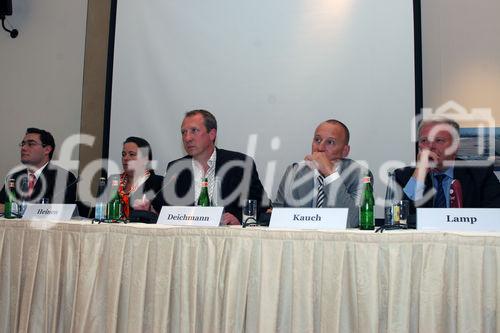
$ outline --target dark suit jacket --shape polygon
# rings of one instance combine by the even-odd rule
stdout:
[[[227,201],[224,205],[225,212],[231,213],[241,221],[242,213],[242,200],[249,199],[256,199],[258,203],[259,214],[264,213],[266,209],[270,206],[270,202],[266,194],[259,178],[255,163],[252,158],[244,154],[236,152],[216,148],[216,153],[215,176],[220,179],[220,197],[223,201]],[[192,158],[189,156],[185,156],[177,160],[172,161],[168,164],[165,178],[166,184],[163,192],[167,205],[191,206],[195,204],[195,197],[192,163]]]
[[[500,208],[500,183],[493,171],[493,165],[486,167],[467,167],[455,166],[454,171],[454,179],[458,179],[461,183],[463,196],[463,207],[470,208]],[[395,170],[395,179],[398,185],[404,188],[414,172],[415,168],[411,167],[404,168]],[[433,207],[434,195],[424,202],[419,205],[407,197],[403,190],[403,199],[410,201],[410,214],[415,214],[415,207]],[[428,174],[425,181],[425,187],[424,194],[433,190],[431,175]]]
[[[16,188],[15,195],[18,200],[23,200],[36,203],[41,201],[42,198],[48,198],[51,203],[61,203],[72,204],[76,202],[77,179],[73,174],[49,162],[40,175],[36,183],[31,196],[23,195],[23,181],[25,185],[25,189],[27,189],[28,179],[27,169],[23,169],[11,175],[7,176],[7,187],[9,179],[14,178],[16,182]],[[5,185],[0,192],[0,203],[4,203],[6,200]]]

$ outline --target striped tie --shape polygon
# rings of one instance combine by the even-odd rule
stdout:
[[[319,208],[323,207],[325,199],[324,184],[324,177],[320,175],[317,177],[318,183],[318,188],[317,186],[318,193],[317,198],[316,207]]]

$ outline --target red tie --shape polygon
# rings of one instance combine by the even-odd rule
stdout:
[[[33,172],[29,172],[28,189],[28,196],[32,197],[31,196],[37,179]]]

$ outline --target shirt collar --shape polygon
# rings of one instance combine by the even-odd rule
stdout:
[[[48,164],[48,162],[46,163],[40,168],[33,172],[32,172],[36,178],[37,180],[45,168]],[[30,169],[28,169],[28,174],[30,174]]]
[[[440,175],[444,175],[451,179],[453,179],[454,175],[454,166],[447,168],[444,172],[432,173],[433,176]]]
[[[216,149],[214,149],[214,150],[207,162],[208,168],[207,172],[205,173],[200,163],[194,159],[192,159],[192,165],[194,173],[194,178],[196,179],[200,179],[206,177],[208,177],[211,172],[211,171],[215,169],[216,157]]]
[[[336,162],[335,167],[334,173],[336,172],[340,173],[342,170],[342,163],[343,159]],[[313,169],[314,173],[314,177],[316,178],[321,175],[317,169]],[[325,176],[322,177],[326,178]]]
[[[208,161],[207,162],[209,169],[213,169],[211,168],[215,167],[216,159],[216,149],[214,149],[213,152],[210,157]]]

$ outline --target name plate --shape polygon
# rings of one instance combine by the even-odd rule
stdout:
[[[74,216],[76,208],[76,204],[28,204],[22,218],[28,220],[42,220],[53,221],[70,220]]]
[[[165,206],[161,209],[157,224],[181,226],[190,226],[213,227],[219,226],[222,220],[223,207],[210,207],[188,206]]]
[[[273,208],[269,226],[269,228],[278,229],[297,229],[330,230],[346,230],[348,208]]]
[[[417,208],[417,230],[448,231],[487,231],[500,232],[500,225],[498,219],[500,215],[500,209],[496,208]]]

